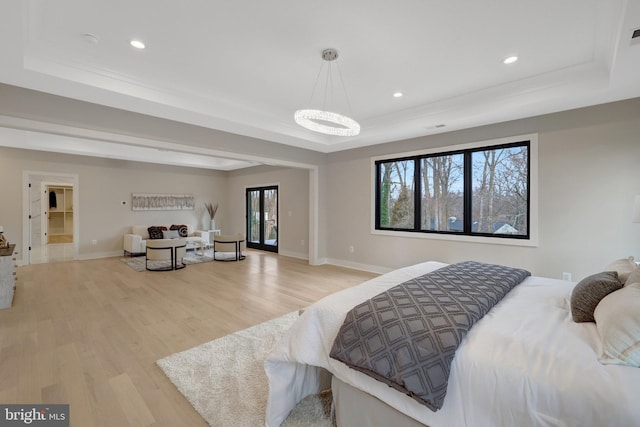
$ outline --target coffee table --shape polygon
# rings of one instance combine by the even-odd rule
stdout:
[[[200,255],[203,256],[205,255],[205,249],[208,243],[202,240],[201,240],[199,241],[194,241],[192,242],[195,254],[198,249],[200,250]]]

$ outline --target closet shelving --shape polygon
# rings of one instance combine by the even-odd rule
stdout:
[[[51,237],[66,235],[73,236],[73,188],[65,186],[48,186],[49,195],[48,226],[48,236]],[[53,199],[55,199],[55,206],[53,206]]]

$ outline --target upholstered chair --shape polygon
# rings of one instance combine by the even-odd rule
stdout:
[[[152,271],[163,271],[180,269],[185,267],[183,260],[186,253],[186,238],[177,238],[175,239],[149,239],[146,243],[146,269]],[[164,263],[155,263],[149,264],[150,261],[167,261]],[[161,264],[159,267],[157,264]]]
[[[235,235],[215,235],[213,241],[213,252],[214,260],[219,261],[238,261],[246,258],[243,252],[243,248],[245,244],[245,237],[240,233]]]

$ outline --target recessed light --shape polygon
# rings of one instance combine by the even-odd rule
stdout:
[[[130,41],[130,45],[135,48],[138,49],[145,49],[146,46],[145,45],[142,41],[134,39]]]
[[[393,93],[393,97],[398,98],[402,97],[403,95],[403,93],[398,91],[398,92]]]
[[[516,56],[511,56],[503,60],[504,64],[510,64],[515,63],[518,59],[518,57]]]

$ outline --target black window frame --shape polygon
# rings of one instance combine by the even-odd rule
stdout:
[[[531,224],[531,147],[533,142],[529,139],[493,145],[484,145],[468,148],[445,151],[436,151],[424,154],[381,159],[374,161],[375,171],[374,199],[375,203],[375,218],[374,222],[375,230],[410,233],[435,234],[457,236],[488,237],[502,239],[531,240]],[[497,234],[473,231],[472,214],[473,183],[472,174],[472,154],[478,152],[511,148],[516,147],[527,147],[527,190],[527,205],[526,234]],[[420,177],[422,159],[433,157],[437,157],[463,154],[463,231],[433,230],[421,229],[422,217],[421,209],[422,203],[422,181]],[[381,165],[386,163],[413,160],[414,164],[414,228],[381,227],[381,202],[380,198],[381,170]]]

